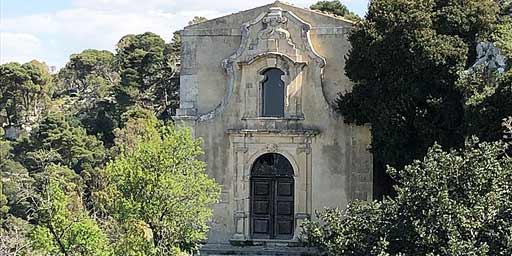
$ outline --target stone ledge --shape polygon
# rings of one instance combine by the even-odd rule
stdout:
[[[264,121],[268,120],[279,121],[297,121],[304,120],[304,117],[242,117],[241,120],[260,120]]]
[[[304,247],[274,246],[236,246],[224,244],[205,244],[200,250],[200,254],[198,254],[202,256],[207,255],[207,256],[222,255],[257,255],[280,256],[308,256],[321,255],[317,248]]]
[[[228,129],[226,133],[232,135],[230,134],[237,135],[248,135],[252,134],[265,135],[275,136],[273,135],[286,136],[305,136],[312,137],[317,135],[321,132],[320,131],[312,129],[308,129],[288,130],[266,129]]]
[[[230,36],[235,37],[241,37],[242,33],[239,28],[219,28],[197,29],[193,29],[192,28],[188,29],[182,30],[181,35],[183,37],[195,37],[199,36],[218,37],[226,37]],[[345,35],[352,30],[350,27],[312,27],[310,31],[310,35]]]

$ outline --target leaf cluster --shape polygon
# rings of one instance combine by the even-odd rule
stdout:
[[[363,124],[372,124],[372,152],[374,156],[374,179],[384,183],[375,187],[376,195],[388,194],[393,181],[385,174],[386,164],[399,168],[425,156],[429,147],[436,142],[444,148],[463,148],[466,136],[477,135],[474,131],[488,127],[500,127],[501,120],[512,113],[512,108],[501,108],[501,112],[492,114],[500,118],[487,119],[483,116],[469,114],[488,111],[479,102],[499,101],[508,106],[511,100],[506,97],[506,93],[496,92],[505,90],[506,84],[500,87],[495,79],[479,73],[464,75],[466,71],[477,59],[476,47],[479,42],[499,37],[502,42],[507,42],[505,34],[500,32],[500,7],[496,1],[490,0],[423,1],[403,0],[375,0],[370,2],[369,9],[365,20],[357,25],[349,38],[353,47],[348,56],[345,69],[347,75],[354,83],[353,91],[340,93],[336,107],[348,123]],[[491,137],[501,136],[501,131],[495,132]],[[478,111],[467,106],[478,105]],[[493,121],[486,124],[478,119]],[[500,99],[490,100],[498,95]]]
[[[347,210],[343,211],[335,209],[326,210],[318,215],[322,222],[308,222],[304,225],[306,241],[321,248],[329,255],[510,255],[512,251],[512,190],[512,158],[506,154],[507,144],[502,142],[480,143],[474,139],[468,142],[464,150],[445,151],[438,145],[434,145],[422,161],[416,161],[402,169],[389,168],[388,171],[397,182],[395,188],[398,194],[393,198],[387,198],[380,202],[357,201],[350,204]]]

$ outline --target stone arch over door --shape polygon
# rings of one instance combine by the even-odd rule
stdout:
[[[252,236],[251,221],[251,171],[257,159],[266,154],[273,153],[278,154],[285,157],[292,167],[294,183],[294,222],[295,228],[292,238],[282,239],[294,242],[299,240],[300,229],[301,223],[311,215],[312,211],[312,153],[310,145],[312,140],[320,131],[306,129],[299,131],[286,130],[278,133],[278,134],[264,130],[254,130],[234,129],[228,131],[230,139],[232,156],[230,168],[234,176],[233,185],[233,197],[236,210],[233,214],[234,224],[233,235],[230,241],[233,243],[237,243],[249,241],[256,239]]]
[[[258,157],[253,164],[251,170],[250,187],[250,228],[251,238],[256,239],[273,239],[288,240],[293,238],[295,230],[295,215],[294,211],[295,205],[295,188],[294,171],[292,165],[287,158],[280,154],[276,153],[267,153]]]

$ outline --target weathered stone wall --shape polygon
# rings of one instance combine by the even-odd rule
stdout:
[[[258,156],[267,152],[275,152],[284,155],[291,162],[295,172],[295,213],[297,225],[316,210],[328,207],[345,207],[351,199],[370,199],[372,194],[372,157],[368,150],[370,142],[369,128],[345,124],[342,117],[335,113],[331,105],[337,94],[351,89],[352,85],[344,74],[345,56],[351,47],[346,37],[352,24],[344,20],[276,2],[272,4],[187,27],[182,31],[182,52],[181,103],[175,119],[180,123],[193,129],[195,136],[203,138],[205,154],[204,159],[208,165],[208,173],[222,185],[223,191],[221,201],[214,209],[215,214],[209,238],[210,243],[227,243],[231,240],[249,240],[249,182],[252,163]],[[259,118],[259,88],[262,77],[259,72],[266,67],[277,67],[285,71],[284,79],[287,83],[286,113],[284,118]],[[281,36],[262,37],[262,31],[272,24],[263,25],[265,18],[272,14],[281,15],[282,23],[276,24],[276,31],[282,30]]]

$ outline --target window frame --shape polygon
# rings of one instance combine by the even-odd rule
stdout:
[[[260,107],[259,116],[265,118],[285,118],[286,114],[286,95],[287,91],[286,90],[286,83],[283,77],[287,74],[279,68],[275,67],[270,67],[261,71],[259,74],[263,76],[263,80],[260,83],[260,95],[259,93],[260,101]],[[282,108],[274,112],[281,112],[277,114],[272,114],[273,111],[267,111],[272,113],[267,113],[266,108],[268,102],[270,98],[266,94],[266,87],[271,86],[276,84],[266,84],[271,79],[272,79],[268,73],[274,70],[279,71],[279,80],[282,84],[282,95],[281,99],[276,99],[282,101],[280,106]]]

